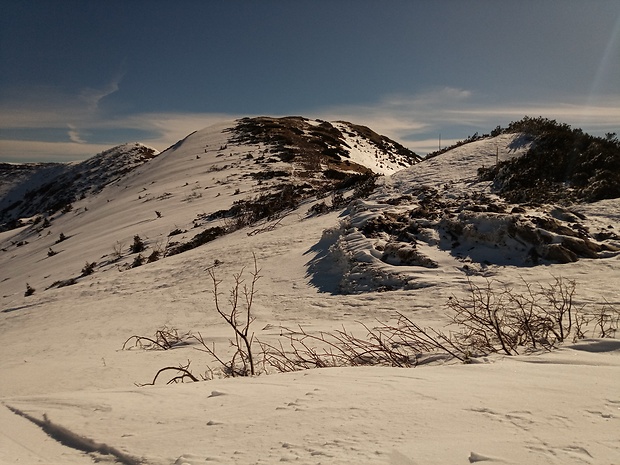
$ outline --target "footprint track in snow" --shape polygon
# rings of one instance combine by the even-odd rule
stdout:
[[[287,402],[283,405],[276,407],[276,410],[286,410],[293,409],[296,411],[300,411],[307,410],[309,404],[313,402],[323,402],[320,398],[318,393],[319,389],[315,387],[314,391],[310,391],[305,393],[305,397],[297,398],[293,401]]]

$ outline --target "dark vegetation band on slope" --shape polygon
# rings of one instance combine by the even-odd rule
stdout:
[[[607,133],[605,137],[596,137],[583,132],[580,128],[573,129],[570,125],[541,117],[535,118],[526,116],[522,119],[511,123],[505,128],[498,126],[489,134],[480,135],[476,133],[463,140],[434,152],[429,153],[426,158],[433,158],[456,148],[475,141],[504,134],[520,133],[533,144],[524,156],[501,162],[492,167],[479,169],[479,180],[493,181],[494,189],[507,200],[514,203],[526,203],[559,202],[565,204],[580,202],[592,202],[600,200],[620,197],[620,142],[616,133]]]
[[[320,214],[345,205],[345,192],[350,192],[346,201],[366,196],[374,189],[378,175],[369,168],[349,160],[348,146],[341,131],[328,122],[322,121],[314,124],[304,117],[257,117],[239,119],[237,125],[227,131],[232,133],[228,143],[243,145],[259,144],[267,147],[263,154],[254,158],[254,163],[265,166],[277,161],[295,164],[295,172],[268,169],[254,172],[250,175],[260,182],[277,177],[282,181],[269,190],[255,196],[235,201],[230,208],[217,211],[203,216],[200,221],[208,224],[222,219],[225,227],[217,226],[208,228],[185,243],[171,242],[166,251],[166,257],[182,253],[212,241],[221,236],[248,226],[256,225],[260,222],[276,222],[285,214],[297,208],[305,201],[332,196],[331,205],[322,202],[312,208],[309,214]],[[411,151],[365,127],[344,122],[373,144],[381,144],[381,151],[389,156],[396,150],[401,150],[400,156],[414,163],[420,159]]]
[[[351,222],[367,240],[374,256],[391,266],[438,267],[417,245],[428,244],[438,247],[464,263],[462,270],[468,274],[484,273],[488,265],[530,266],[575,262],[581,259],[602,259],[617,256],[620,252],[620,239],[612,222],[605,226],[589,223],[585,215],[569,205],[620,197],[620,154],[615,134],[597,138],[551,120],[527,117],[505,129],[498,127],[489,135],[475,135],[448,148],[446,152],[469,143],[503,134],[518,134],[510,146],[528,147],[524,155],[479,171],[477,182],[470,183],[461,191],[449,183],[439,186],[410,186],[406,195],[382,201],[400,206],[397,212],[370,213],[362,203],[354,205]],[[375,289],[378,282],[386,290],[417,286],[416,282],[396,274],[385,277],[379,272],[370,284],[345,281],[344,286],[357,292]],[[492,181],[492,191],[487,193],[488,181]],[[464,151],[475,155],[476,147]],[[444,152],[431,154],[437,158]]]
[[[394,156],[394,154],[406,159],[411,165],[422,161],[422,157],[419,156],[414,152],[395,141],[377,133],[369,128],[365,126],[339,121],[349,127],[351,131],[347,132],[351,136],[357,134],[370,141],[383,153]],[[401,162],[397,163],[403,167],[409,166]]]
[[[230,130],[234,135],[230,142],[247,144],[260,143],[272,146],[271,152],[275,153],[283,161],[287,162],[303,156],[307,163],[326,160],[335,163],[340,162],[344,158],[348,158],[347,144],[342,140],[340,132],[328,122],[322,122],[316,126],[310,125],[308,119],[301,117],[286,117],[282,118],[258,117],[256,118],[241,118],[235,127]]]
[[[597,137],[585,133],[580,129],[573,129],[568,125],[544,118],[526,118],[510,124],[507,129],[495,129],[503,133],[523,133],[533,138],[533,144],[524,156],[501,162],[492,168],[480,169],[479,174],[481,180],[493,181],[494,189],[507,200],[513,203],[536,202],[558,202],[562,203],[589,202],[620,197],[620,142],[614,133],[608,133],[605,138]]]
[[[320,121],[316,124],[311,123],[309,119],[301,117],[286,117],[280,118],[262,117],[240,119],[235,127],[230,130],[234,135],[230,142],[236,143],[255,144],[265,144],[271,146],[271,150],[281,161],[290,162],[295,161],[301,163],[308,171],[316,171],[322,164],[326,166],[328,171],[332,169],[340,170],[345,169],[365,173],[371,170],[350,160],[349,152],[351,148],[346,141],[343,132],[328,121]],[[394,159],[397,156],[407,161],[401,163],[402,168],[417,163],[422,159],[413,152],[400,144],[384,136],[378,134],[367,127],[346,122],[338,122],[350,129],[347,133],[351,136],[359,135],[376,147],[378,151]]]
[[[375,189],[378,175],[371,174],[351,174],[330,183],[329,188],[319,191],[306,184],[300,186],[284,183],[273,192],[262,194],[252,198],[236,201],[231,208],[217,211],[207,215],[202,215],[199,219],[207,223],[219,220],[224,220],[224,227],[218,226],[208,228],[202,232],[197,234],[189,241],[182,243],[173,242],[168,244],[165,256],[171,256],[188,251],[214,240],[219,237],[249,226],[256,225],[260,222],[272,222],[274,226],[278,223],[285,214],[292,211],[300,206],[302,202],[313,197],[326,197],[330,191],[332,195],[331,205],[321,202],[309,208],[308,215],[322,214],[334,209],[344,207],[347,202],[354,199],[366,197]],[[264,225],[249,234],[264,230],[269,230],[271,226]],[[351,191],[350,195],[345,200],[344,191]]]

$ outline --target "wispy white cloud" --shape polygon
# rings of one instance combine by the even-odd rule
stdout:
[[[586,131],[601,135],[607,131],[617,132],[620,128],[620,95],[607,96],[594,105],[586,96],[574,96],[564,101],[548,101],[487,103],[485,97],[465,89],[445,88],[409,96],[405,95],[390,95],[372,105],[347,106],[326,108],[319,112],[317,117],[324,119],[342,119],[361,123],[400,142],[419,153],[426,153],[437,149],[440,134],[445,145],[477,132],[488,132],[498,125],[506,125],[527,115],[534,117],[541,116],[582,128]]]
[[[79,133],[76,127],[72,124],[68,124],[68,129],[69,127],[68,134],[69,138],[72,142],[80,144],[84,144],[87,143],[86,141],[81,138]]]
[[[488,132],[499,124],[503,126],[526,115],[547,117],[601,135],[605,132],[620,132],[620,95],[611,95],[595,104],[588,103],[587,96],[573,97],[564,101],[486,103],[487,97],[466,89],[440,88],[413,95],[389,95],[372,104],[327,107],[301,113],[308,117],[329,120],[345,120],[365,125],[400,142],[422,155],[437,149],[439,133],[444,146],[477,132]],[[50,160],[84,159],[116,144],[133,141],[111,139],[107,145],[89,143],[84,133],[96,134],[100,130],[112,135],[115,129],[139,131],[143,136],[138,140],[159,150],[163,150],[194,131],[222,121],[250,115],[175,112],[139,113],[128,115],[104,116],[95,108],[86,106],[81,98],[66,99],[54,98],[39,106],[29,102],[18,105],[0,104],[0,128],[68,128],[66,143],[52,143],[0,140],[0,159],[33,159],[28,154],[36,154],[39,159],[47,153]],[[95,106],[108,94],[103,88],[98,94],[93,93],[90,102]],[[106,91],[114,92],[113,80]]]
[[[116,129],[140,131],[144,136],[136,140],[112,140],[107,144],[88,142],[75,124],[66,123],[66,118],[59,112],[47,112],[41,113],[34,110],[30,118],[27,111],[22,110],[20,123],[4,126],[11,128],[67,128],[68,140],[59,142],[15,140],[0,140],[0,161],[64,161],[83,160],[115,145],[128,142],[140,142],[161,151],[172,145],[192,132],[226,120],[233,120],[241,116],[249,116],[218,113],[150,113],[121,116],[113,119],[92,117],[83,121],[79,128],[91,134],[101,130],[111,134]],[[4,121],[0,115],[0,128]]]
[[[76,144],[86,145],[87,141],[77,128],[78,122],[81,127],[96,127],[101,125],[104,121],[99,108],[101,100],[119,90],[119,86],[124,74],[120,72],[101,88],[86,88],[70,93],[57,88],[49,87],[37,87],[26,89],[14,89],[5,93],[14,97],[0,102],[0,129],[53,129],[68,128],[66,133],[69,141]],[[6,144],[0,140],[0,156],[6,157]]]
[[[34,128],[65,127],[70,124],[96,122],[101,120],[102,116],[99,111],[99,105],[102,99],[118,91],[123,75],[119,74],[108,83],[99,89],[91,88],[86,88],[71,92],[53,87],[14,88],[6,91],[5,94],[12,97],[5,97],[0,104],[0,128]]]
[[[86,103],[89,109],[93,110],[97,109],[101,100],[106,97],[118,91],[121,81],[124,76],[124,73],[120,73],[115,76],[104,86],[100,88],[84,88],[79,94],[80,99]]]

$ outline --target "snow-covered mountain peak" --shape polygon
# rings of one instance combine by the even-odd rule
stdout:
[[[301,117],[272,118],[268,117],[242,118],[232,130],[237,141],[252,143],[258,142],[269,145],[274,153],[278,154],[283,160],[294,161],[299,164],[310,166],[320,165],[328,169],[332,168],[339,169],[348,165],[350,170],[360,171],[360,166],[379,174],[390,174],[419,162],[422,159],[413,152],[394,141],[373,131],[367,127],[343,121],[331,122],[320,120],[311,120]]]
[[[149,160],[159,154],[159,151],[153,148],[138,142],[131,143],[124,143],[104,151],[84,161],[71,163],[75,165],[91,166],[106,163],[113,163],[118,159],[122,160],[124,163],[129,164],[141,162]]]
[[[192,133],[161,153],[137,143],[119,145],[79,163],[64,165],[56,164],[15,186],[10,194],[1,200],[5,229],[27,225],[4,234],[3,249],[26,253],[34,261],[11,259],[12,279],[20,279],[17,269],[30,270],[38,256],[60,264],[65,263],[66,253],[59,254],[58,235],[82,238],[61,243],[64,251],[79,255],[84,263],[97,262],[99,272],[134,265],[132,256],[114,260],[111,245],[117,242],[126,248],[136,234],[144,239],[152,259],[181,252],[240,228],[271,220],[305,205],[307,209],[318,203],[316,213],[343,206],[350,194],[360,196],[371,190],[379,173],[390,172],[417,162],[419,158],[407,149],[365,127],[343,122],[331,123],[297,117],[277,118],[261,117],[222,122]],[[48,287],[80,278],[80,271],[56,266],[51,273],[42,268],[28,279],[31,286]]]

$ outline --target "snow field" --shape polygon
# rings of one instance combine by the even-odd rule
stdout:
[[[515,464],[620,464],[620,347],[617,340],[587,339],[550,353],[513,357],[489,356],[465,365],[439,358],[415,369],[380,367],[334,368],[178,385],[134,386],[151,381],[159,368],[188,363],[197,375],[216,364],[192,343],[164,351],[120,349],[131,335],[149,336],[164,325],[183,331],[199,332],[223,354],[230,353],[228,328],[214,310],[207,268],[214,265],[223,292],[230,290],[232,275],[257,260],[262,276],[257,285],[253,328],[257,338],[274,344],[280,340],[281,328],[301,326],[314,333],[344,328],[364,336],[363,324],[394,321],[400,311],[424,326],[450,327],[445,303],[451,295],[464,296],[468,278],[480,284],[491,278],[519,289],[523,281],[549,283],[558,275],[577,282],[576,306],[620,305],[620,257],[532,267],[489,265],[467,274],[462,262],[430,240],[416,245],[421,253],[438,263],[438,268],[393,265],[379,260],[376,246],[386,244],[360,236],[358,228],[378,214],[402,208],[386,204],[389,198],[406,193],[422,182],[457,192],[470,186],[478,164],[492,164],[498,144],[503,158],[519,152],[511,138],[475,142],[433,159],[388,177],[373,198],[326,215],[306,218],[307,204],[286,216],[273,231],[248,236],[249,229],[239,230],[188,252],[120,273],[110,256],[114,242],[122,239],[128,247],[134,234],[141,234],[150,246],[177,227],[188,231],[179,237],[192,238],[192,219],[199,213],[230,207],[235,189],[247,191],[256,187],[242,175],[252,169],[241,163],[247,150],[226,145],[225,124],[191,135],[173,153],[155,159],[123,181],[107,187],[100,196],[76,202],[73,213],[56,220],[52,237],[29,236],[29,244],[0,255],[0,462],[37,464],[142,463],[146,465],[253,464],[292,462],[303,464],[384,464],[395,465],[493,462]],[[617,200],[579,207],[595,225],[618,224],[620,205]],[[78,275],[86,260],[102,263],[95,273],[66,288],[43,290],[53,280]],[[56,248],[72,247],[48,259],[45,252],[61,231],[71,237]],[[31,297],[23,295],[26,280],[38,289]],[[210,149],[221,156],[204,164]],[[388,292],[373,291],[388,284],[396,289]],[[93,452],[83,452],[84,445],[98,445]],[[2,232],[3,244],[15,236]],[[211,167],[235,165],[225,171]]]

